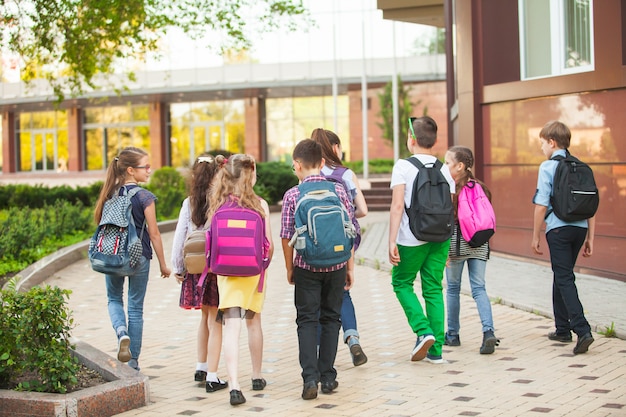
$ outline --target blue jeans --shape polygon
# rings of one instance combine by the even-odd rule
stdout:
[[[335,380],[337,373],[334,366],[338,344],[339,332],[341,325],[341,312],[343,289],[346,278],[346,268],[331,272],[314,272],[296,267],[293,273],[295,287],[294,294],[294,300],[297,313],[296,321],[299,346],[299,359],[302,370],[301,376],[304,382],[331,382]],[[319,351],[317,345],[319,328],[321,328],[319,339]]]
[[[341,318],[343,333],[343,337],[344,343],[347,343],[347,339],[352,336],[359,337],[359,334],[357,330],[357,324],[355,312],[354,305],[351,298],[349,290],[343,290],[343,298],[341,310]]]
[[[485,287],[485,279],[486,261],[484,260],[470,258],[466,260],[456,260],[450,259],[446,269],[447,287],[447,295],[446,295],[448,314],[448,334],[459,334],[460,324],[459,316],[460,314],[460,292],[463,267],[465,262],[467,262],[472,296],[474,298],[482,324],[482,332],[494,331],[494,329],[491,306]]]
[[[108,304],[108,310],[112,326],[118,336],[120,332],[127,332],[131,342],[130,344],[131,358],[137,361],[141,352],[143,328],[143,307],[149,276],[150,262],[142,256],[142,261],[135,270],[132,275],[128,275],[128,323],[125,314],[123,297],[125,277],[124,275],[105,275]]]

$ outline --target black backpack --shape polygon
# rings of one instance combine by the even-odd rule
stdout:
[[[454,214],[449,183],[441,173],[442,163],[438,160],[433,164],[424,165],[416,158],[410,157],[405,159],[419,169],[418,174],[414,182],[410,207],[404,207],[408,217],[411,231],[418,240],[429,242],[444,242],[452,236],[454,221]]]
[[[553,181],[552,194],[550,200],[552,207],[546,214],[546,218],[552,211],[560,219],[567,222],[572,222],[587,219],[593,217],[597,210],[599,203],[599,193],[595,181],[592,169],[586,164],[573,156],[566,149],[566,157],[559,155],[550,158],[558,161]]]

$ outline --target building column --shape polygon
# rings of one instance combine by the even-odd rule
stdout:
[[[169,164],[169,145],[166,140],[166,125],[165,110],[168,106],[160,102],[153,102],[150,104],[149,117],[150,141],[150,157],[153,170],[158,169]]]
[[[266,116],[265,99],[257,97],[249,97],[245,102],[245,128],[244,153],[251,155],[258,161],[267,161],[266,128],[265,122]]]
[[[11,173],[16,172],[17,164],[17,158],[15,134],[15,112],[4,112],[2,116],[2,153],[3,157],[2,172],[5,173]]]
[[[84,157],[85,144],[83,140],[82,129],[82,116],[83,110],[77,107],[72,107],[67,110],[68,148],[69,157],[68,158],[68,165],[67,169],[72,172],[77,171],[81,171],[85,170]]]

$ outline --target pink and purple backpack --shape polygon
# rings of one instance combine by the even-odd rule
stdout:
[[[220,207],[213,215],[210,226],[206,233],[207,238],[206,243],[207,273],[209,269],[214,274],[226,276],[252,276],[261,275],[259,286],[259,292],[263,289],[264,270],[269,266],[269,242],[265,235],[265,220],[258,212],[241,206],[231,200]]]
[[[496,231],[496,220],[495,213],[491,204],[482,187],[475,180],[470,180],[461,190],[458,196],[458,206],[457,215],[463,238],[471,247],[479,247],[486,243]]]

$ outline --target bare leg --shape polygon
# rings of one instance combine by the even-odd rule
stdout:
[[[208,371],[211,373],[217,373],[217,372],[222,345],[222,323],[216,321],[218,311],[217,307],[208,307],[208,326],[209,330],[208,347],[208,354],[207,358],[208,366]]]
[[[201,310],[202,314],[198,329],[197,338],[197,363],[207,363],[207,348],[210,334],[209,325],[208,327],[209,310],[211,307],[202,304]]]
[[[263,335],[261,323],[261,313],[256,313],[252,319],[246,321],[247,325],[249,349],[251,358],[252,368],[252,379],[260,379],[262,371],[263,343]]]
[[[224,354],[229,381],[229,386],[231,390],[240,390],[240,387],[238,379],[238,365],[239,339],[242,320],[238,314],[232,315],[229,316],[228,311],[226,311],[224,317],[225,324],[223,330]]]

